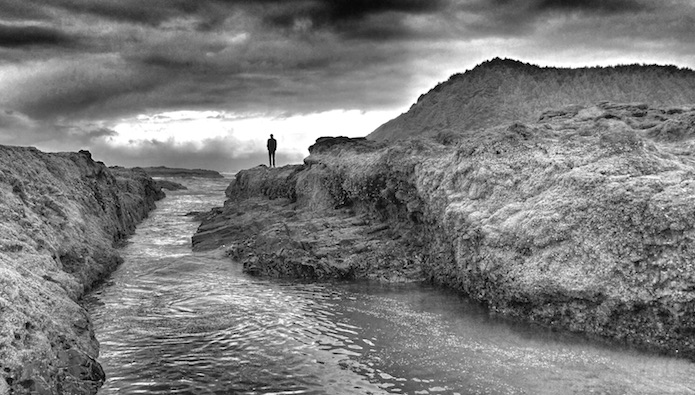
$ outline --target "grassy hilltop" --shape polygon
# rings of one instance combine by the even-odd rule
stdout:
[[[574,105],[578,107],[590,106],[602,101],[621,103],[639,102],[658,107],[678,107],[695,103],[695,71],[672,66],[634,65],[569,69],[565,68],[540,67],[512,60],[496,58],[481,64],[469,71],[451,76],[448,81],[441,83],[418,99],[407,112],[377,128],[368,138],[376,140],[393,140],[416,136],[429,136],[444,132],[480,129],[512,122],[534,122],[548,109]]]

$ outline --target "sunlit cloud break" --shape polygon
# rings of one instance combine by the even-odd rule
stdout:
[[[185,167],[209,161],[213,168],[225,171],[234,171],[241,162],[247,167],[265,163],[265,143],[270,133],[278,140],[278,164],[299,163],[309,154],[308,148],[318,138],[324,136],[335,136],[362,137],[398,114],[394,112],[382,111],[368,112],[335,110],[321,113],[280,117],[252,116],[243,117],[212,111],[187,111],[137,116],[132,119],[127,119],[113,126],[113,134],[104,135],[101,143],[92,148],[94,157],[116,164],[125,164],[137,160],[140,155],[145,157],[139,160],[139,166],[154,166],[160,157],[177,158],[177,163]],[[210,155],[201,159],[200,155]]]

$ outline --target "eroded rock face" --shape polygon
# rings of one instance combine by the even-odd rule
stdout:
[[[459,131],[431,140],[406,140],[388,146],[348,140],[323,140],[313,148],[304,166],[292,169],[255,168],[239,174],[227,193],[229,200],[205,219],[193,241],[197,248],[223,247],[251,273],[274,276],[372,278],[397,281],[425,279],[457,289],[506,316],[636,344],[648,348],[695,357],[695,247],[695,161],[693,155],[694,109],[656,109],[640,104],[601,103],[593,107],[560,109],[543,114],[537,123],[507,125],[481,131]],[[269,193],[273,188],[248,188],[262,180],[292,193]]]
[[[120,169],[109,169],[102,163],[93,161],[89,152],[47,154],[33,148],[0,146],[0,394],[95,394],[104,379],[104,373],[97,362],[98,348],[87,313],[78,303],[83,293],[111,272],[122,261],[114,247],[134,231],[136,224],[145,217],[163,195],[152,179],[143,172]]]

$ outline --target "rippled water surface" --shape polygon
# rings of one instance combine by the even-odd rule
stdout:
[[[101,394],[459,394],[695,394],[695,365],[689,362],[590,342],[573,335],[561,334],[492,318],[484,310],[449,292],[418,285],[387,286],[367,283],[305,283],[253,278],[242,273],[239,266],[216,253],[192,253],[189,241],[198,224],[184,214],[223,204],[225,180],[177,180],[187,185],[190,190],[170,192],[141,226],[123,251],[125,262],[104,285],[91,294],[88,304],[101,346],[100,361],[108,377]]]

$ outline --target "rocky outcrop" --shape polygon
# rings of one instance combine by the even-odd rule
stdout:
[[[160,179],[156,180],[156,185],[162,189],[164,189],[172,191],[179,190],[185,190],[189,189],[186,186],[179,183],[168,180],[167,180]]]
[[[330,193],[340,193],[340,181],[330,179],[335,175],[318,164],[314,166],[289,166],[273,169],[261,166],[238,173],[236,180],[228,190],[225,206],[198,217],[203,221],[193,239],[193,250],[224,248],[229,256],[243,263],[246,272],[258,275],[312,279],[340,279],[367,278],[388,281],[414,281],[423,279],[420,269],[406,253],[422,245],[413,245],[405,249],[395,238],[396,232],[367,212],[355,211],[355,207]]]
[[[643,65],[627,65],[611,67],[565,68],[541,67],[509,59],[495,58],[461,74],[452,75],[448,80],[439,84],[418,99],[407,112],[382,125],[369,135],[370,140],[394,140],[412,137],[444,135],[462,130],[482,129],[513,122],[534,123],[541,114],[549,108],[572,106],[576,108],[588,107],[600,101],[624,102],[637,101],[660,107],[676,107],[695,103],[695,71],[671,66]]]
[[[0,394],[95,394],[104,379],[103,371],[97,361],[98,347],[87,312],[78,304],[82,295],[117,267],[121,260],[115,248],[127,238],[163,195],[152,179],[143,172],[123,169],[109,169],[103,163],[95,162],[87,150],[76,153],[45,153],[33,148],[0,146]]]
[[[455,289],[487,305],[494,312],[519,319],[695,358],[695,247],[695,139],[695,109],[657,109],[641,104],[603,103],[588,107],[571,107],[543,113],[537,122],[509,124],[481,131],[455,131],[433,140],[411,139],[388,145],[367,140],[321,139],[312,147],[304,165],[271,170],[263,166],[240,172],[228,190],[225,206],[208,213],[193,240],[196,249],[222,248],[252,274],[313,278],[374,278],[386,281],[426,280]]]

